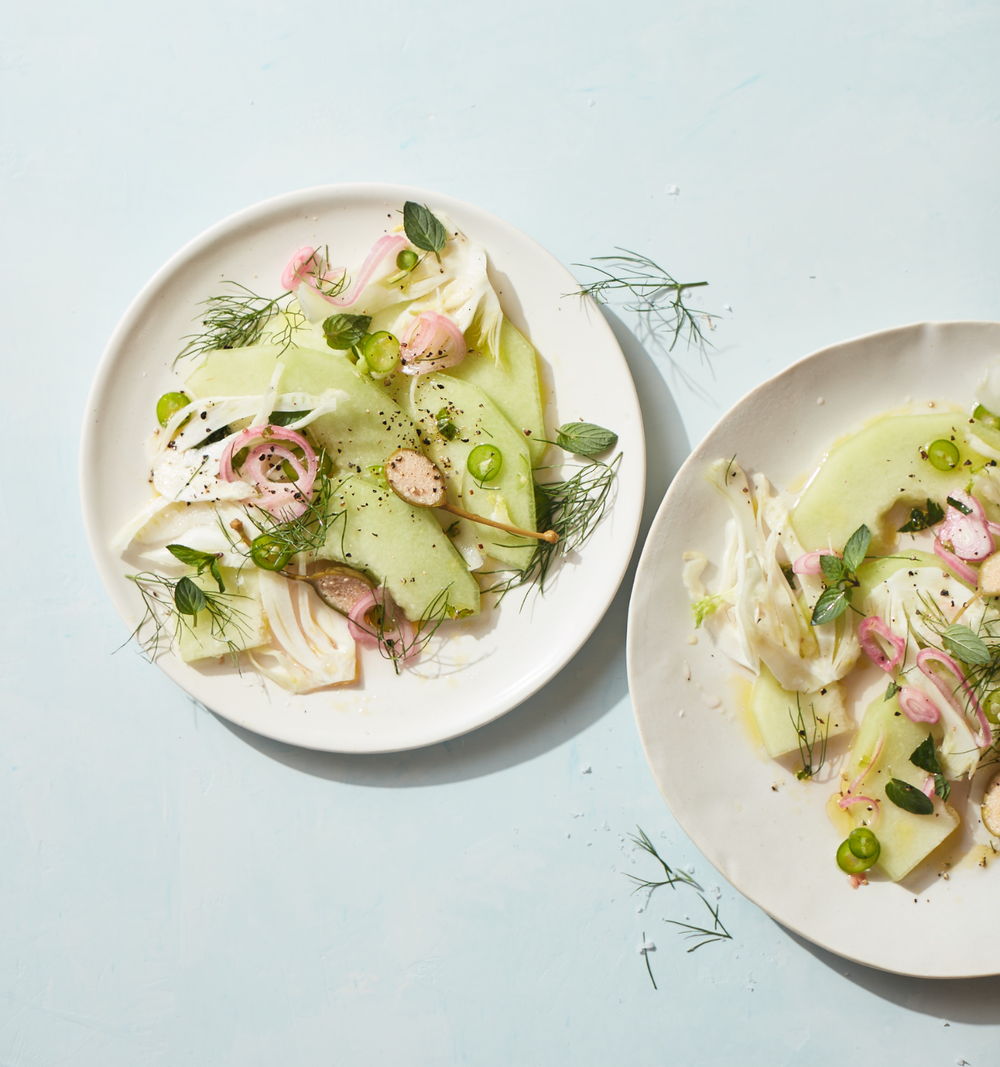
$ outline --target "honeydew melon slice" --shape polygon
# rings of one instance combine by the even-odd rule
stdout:
[[[791,512],[792,525],[805,551],[827,548],[842,549],[853,532],[864,523],[872,533],[872,552],[889,550],[897,537],[886,518],[895,505],[923,506],[928,498],[943,503],[949,492],[966,486],[975,470],[987,461],[969,444],[970,419],[958,412],[941,412],[924,415],[888,416],[880,418],[833,448]],[[931,443],[940,439],[952,441],[959,450],[959,464],[951,471],[939,471],[924,457]]]
[[[898,807],[885,796],[885,785],[893,777],[921,789],[928,774],[910,762],[910,756],[929,734],[928,725],[910,721],[900,710],[896,698],[887,699],[878,698],[868,708],[852,745],[844,771],[842,787],[845,791],[863,769],[871,767],[856,792],[879,801],[879,816],[872,826],[881,846],[880,856],[876,866],[892,881],[900,881],[952,833],[959,824],[959,815],[947,804],[935,796],[933,814],[917,815]],[[870,815],[865,804],[859,803],[847,808],[858,824]],[[885,738],[881,751],[872,763],[881,735]]]
[[[852,725],[845,711],[841,688],[835,681],[815,692],[797,693],[784,689],[767,667],[761,664],[761,673],[752,688],[748,706],[768,756],[777,757],[799,750],[802,744],[814,743],[814,756],[817,761],[824,737],[832,737],[849,729]],[[801,710],[804,739],[798,732],[798,716]]]

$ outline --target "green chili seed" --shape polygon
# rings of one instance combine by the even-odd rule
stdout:
[[[375,374],[386,375],[395,369],[399,362],[400,342],[394,335],[386,331],[380,331],[365,336],[362,347],[362,354],[366,364]]]
[[[845,839],[838,848],[836,855],[836,861],[841,870],[849,874],[859,874],[869,869],[873,864],[875,860],[860,858],[854,855],[850,848],[849,839]]]
[[[250,552],[252,560],[259,568],[270,571],[280,571],[288,564],[292,554],[291,550],[272,535],[266,534],[261,534],[253,540],[250,546]]]
[[[959,450],[953,442],[945,439],[938,439],[929,446],[927,452],[927,457],[930,463],[939,471],[948,471],[953,469],[958,465],[960,458]]]
[[[166,426],[172,416],[190,403],[190,398],[183,392],[175,391],[163,394],[158,400],[156,406],[156,416],[159,423],[162,427]]]
[[[880,844],[876,836],[869,828],[862,826],[854,829],[850,834],[847,840],[850,851],[854,857],[864,860],[869,860],[873,863],[878,859],[880,852]]]
[[[467,462],[467,469],[478,482],[485,482],[495,479],[502,468],[503,458],[501,451],[494,446],[485,444],[474,447],[469,455]]]

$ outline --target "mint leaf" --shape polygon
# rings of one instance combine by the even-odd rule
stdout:
[[[893,698],[898,693],[901,691],[901,687],[897,683],[890,681],[883,699],[887,701]]]
[[[910,762],[930,774],[939,774],[941,771],[932,734],[928,733],[927,737],[910,756]]]
[[[933,814],[934,809],[933,801],[921,791],[908,783],[893,777],[885,786],[886,797],[896,806],[911,813],[919,815]]]
[[[443,225],[426,205],[421,205],[408,200],[404,205],[403,215],[405,235],[413,245],[421,250],[434,253],[440,259],[439,253],[444,248],[447,238],[447,234]]]
[[[218,565],[219,554],[202,551],[179,544],[171,544],[166,547],[179,561],[189,566],[196,568],[199,577],[207,568],[218,584],[219,592],[226,592]]]
[[[591,457],[614,447],[618,440],[618,435],[611,431],[597,425],[585,422],[563,424],[558,428],[556,442],[559,447],[574,454]]]
[[[850,537],[844,549],[843,562],[848,571],[853,574],[863,562],[871,541],[871,534],[867,526],[863,524]]]
[[[835,555],[829,554],[822,554],[819,558],[822,571],[825,579],[829,582],[834,584],[848,577],[848,571],[842,559]]]
[[[909,521],[899,528],[898,532],[918,532],[932,527],[944,520],[944,511],[940,505],[928,498],[926,502],[927,506],[926,511],[916,508],[911,509]]]
[[[942,637],[945,648],[951,655],[969,665],[988,665],[991,661],[990,651],[980,637],[967,626],[959,624],[952,624],[943,632]]]
[[[843,590],[835,588],[829,588],[822,593],[816,603],[811,620],[813,626],[833,621],[845,612],[850,602],[851,590]]]
[[[183,577],[177,584],[174,593],[174,599],[176,610],[183,615],[191,615],[196,622],[197,613],[207,608],[207,599],[203,590],[188,577]]]
[[[323,330],[328,346],[337,350],[349,350],[363,339],[371,322],[371,316],[345,313],[330,315],[323,323]]]
[[[939,773],[934,775],[934,791],[943,801],[947,800],[950,794],[950,784],[942,774]]]

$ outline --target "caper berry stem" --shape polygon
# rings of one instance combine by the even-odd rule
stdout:
[[[540,532],[531,531],[473,514],[455,505],[444,503],[436,506],[461,518],[480,524],[503,530],[515,535],[544,540],[549,543],[554,544],[558,542],[559,536],[555,530]]]

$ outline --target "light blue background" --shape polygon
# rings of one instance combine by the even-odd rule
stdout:
[[[721,882],[674,823],[648,772],[633,723],[623,666],[627,585],[592,639],[562,675],[521,708],[476,734],[428,750],[371,759],[303,753],[244,734],[203,711],[129,649],[88,556],[77,503],[77,443],[86,391],[107,337],[141,284],[182,244],[219,218],[270,195],[318,183],[373,180],[415,184],[463,198],[510,220],[568,264],[630,245],[689,280],[710,280],[703,304],[720,314],[710,366],[681,348],[674,355],[709,399],[677,381],[662,353],[637,345],[627,313],[615,323],[642,389],[649,428],[651,508],[692,444],[748,389],[811,350],[860,333],[917,320],[998,317],[998,5],[931,0],[872,3],[456,3],[57,3],[4,6],[0,67],[6,452],[0,468],[3,592],[0,644],[0,1065],[17,1065],[534,1064],[743,1065],[1000,1062],[1000,981],[931,982],[892,977],[843,962],[792,936]],[[735,940],[690,954],[665,919],[684,917],[682,896],[661,889],[643,913],[624,875],[655,873],[626,837],[640,824],[671,859],[721,888],[721,914]],[[655,992],[637,950],[644,934],[654,941]]]

